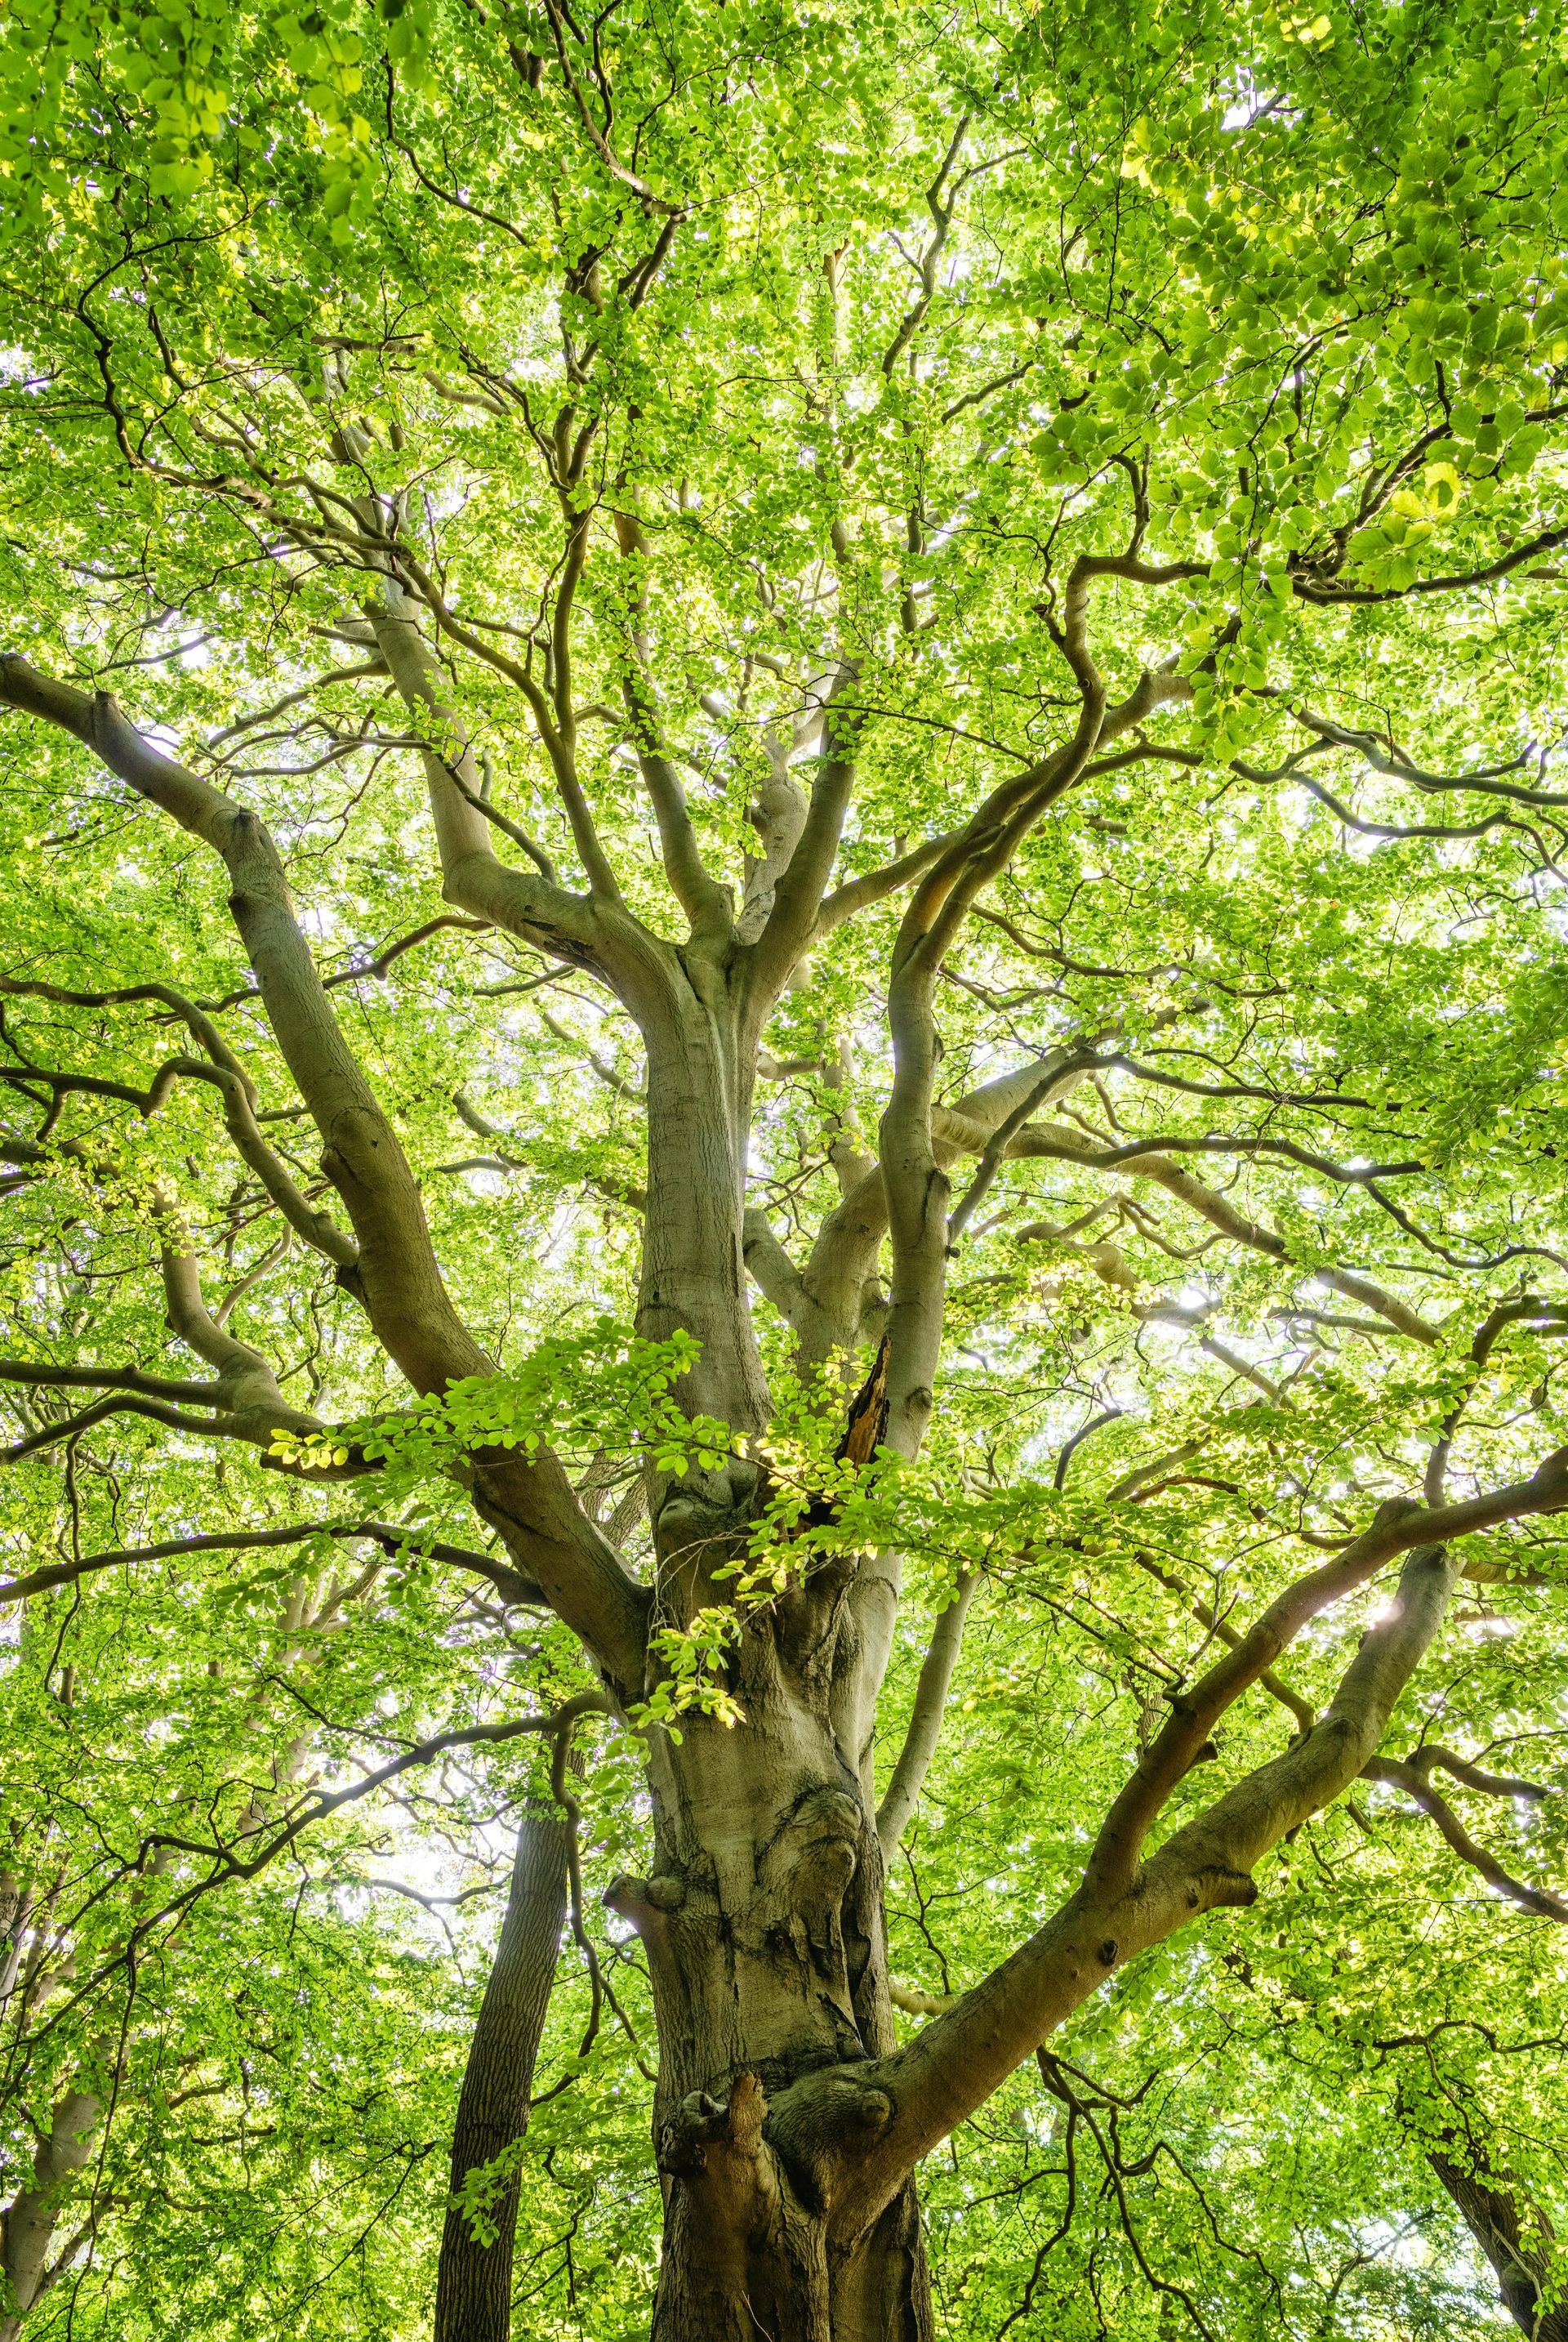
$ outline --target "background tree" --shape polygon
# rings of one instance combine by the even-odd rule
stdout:
[[[1562,661],[1555,624],[1567,336],[1559,27],[1483,8],[1306,18],[1249,6],[934,20],[919,12],[446,10],[81,14],[26,3],[6,15],[5,528],[14,899],[4,969],[15,1531],[19,1683],[98,1777],[72,1669],[109,1666],[117,1726],[134,1691],[82,1616],[178,1616],[183,1666],[225,1687],[142,1728],[181,1756],[98,1806],[102,1869],[50,1868],[58,1788],[21,1801],[11,1895],[25,1960],[74,1963],[67,1994],[12,1993],[21,2163],[5,2249],[64,2273],[122,2099],[149,2087],[137,2010],[149,1960],[177,1972],[189,1920],[325,1830],[367,1827],[408,1776],[477,1748],[513,1823],[547,1756],[564,1812],[572,1727],[597,1715],[616,1957],[594,1948],[574,1826],[567,1896],[590,2003],[583,2078],[606,2027],[650,2077],[664,2225],[653,2330],[678,2337],[925,2336],[934,2317],[914,2172],[948,2138],[1043,2081],[1069,2204],[1091,2140],[1129,2267],[1159,2317],[1213,2326],[1193,2287],[1147,2260],[1119,2126],[1142,2083],[1076,2064],[1055,2037],[1097,2004],[1159,2037],[1171,1980],[1283,1935],[1289,1995],[1342,1969],[1367,1867],[1389,1894],[1388,1991],[1413,1995],[1456,1888],[1481,1897],[1513,1998],[1560,1939],[1562,1412]],[[1536,2208],[1538,2300],[1552,2308],[1553,2173],[1511,2139],[1483,2177]],[[231,1666],[300,1725],[246,1786]],[[458,2188],[472,2229],[507,2198],[512,2147]],[[1280,2307],[1278,2255],[1233,2284],[1241,2317]],[[1055,2328],[1106,2315],[1095,2247]],[[1407,2175],[1453,2141],[1443,2110],[1414,2123]],[[958,1665],[968,1726],[933,1778]],[[966,1902],[957,1976],[932,1893]]]

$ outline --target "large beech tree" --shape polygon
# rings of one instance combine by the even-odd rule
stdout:
[[[204,1587],[283,1549],[271,1699],[231,1719],[271,1768],[241,1809],[183,1795],[128,1850],[15,2023],[35,2144],[5,2216],[12,2332],[86,2246],[78,2211],[111,2112],[140,2087],[131,1977],[338,1808],[332,1731],[417,1725],[372,1788],[459,1747],[540,1746],[563,1814],[582,1819],[574,1725],[641,1771],[621,1792],[640,1851],[594,1912],[568,1834],[573,1934],[622,2019],[601,1929],[647,1981],[658,2342],[864,2342],[934,2333],[919,2167],[1034,2057],[1079,2141],[1102,2130],[1052,2039],[1113,1983],[1157,2038],[1150,1957],[1184,1932],[1250,1977],[1335,1927],[1330,1860],[1313,1908],[1248,1909],[1348,1792],[1370,1837],[1422,1817],[1401,1875],[1410,1990],[1455,1881],[1533,1947],[1568,1916],[1541,1819],[1562,1750],[1564,1271],[1562,584],[1568,532],[1568,114],[1557,16],[1462,6],[926,9],[429,5],[12,5],[5,15],[4,735],[15,886],[2,949],[15,1527],[32,1544],[6,1587],[67,1706],[77,1608],[183,1554]],[[1392,2107],[1477,2233],[1513,2231],[1536,2321],[1554,2282],[1533,2186],[1427,2074]],[[458,2277],[466,2167],[509,2227],[541,1997],[491,2097],[471,2068],[444,2330],[494,2332],[505,2293]],[[931,1773],[985,1748],[971,1843],[952,1794],[937,1867],[989,1879],[958,1976],[942,1973],[909,1843]],[[15,1940],[64,1942],[68,1897],[24,1828],[9,1858]],[[370,1626],[391,1567],[428,1623],[465,1604],[464,1659]],[[117,2014],[30,2069],[97,1993]],[[966,1626],[987,1666],[950,1714]]]

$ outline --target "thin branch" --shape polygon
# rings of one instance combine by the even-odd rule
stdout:
[[[1531,1913],[1568,1926],[1568,1900],[1514,1878],[1495,1858],[1471,1838],[1451,1807],[1432,1787],[1423,1770],[1413,1765],[1376,1756],[1363,1767],[1363,1777],[1399,1787],[1433,1820],[1450,1848],[1499,1893]]]
[[[957,1665],[967,1611],[978,1579],[973,1572],[959,1572],[953,1599],[937,1616],[919,1676],[913,1710],[904,1745],[877,1810],[876,1824],[884,1862],[890,1861],[913,1815],[926,1774],[937,1746],[953,1677]]]

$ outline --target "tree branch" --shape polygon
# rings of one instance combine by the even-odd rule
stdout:
[[[816,928],[855,783],[857,748],[865,716],[848,697],[859,675],[859,661],[842,659],[824,706],[821,756],[797,843],[775,884],[772,908],[750,952],[744,987],[749,1016],[758,1032]]]
[[[592,893],[587,902],[571,895],[544,876],[503,866],[492,846],[481,776],[466,730],[442,696],[438,669],[419,629],[413,603],[399,580],[387,571],[379,602],[367,606],[369,624],[399,693],[413,714],[428,716],[434,729],[422,752],[446,899],[574,966],[598,966],[605,939],[598,903],[619,904],[619,888],[577,787],[574,767],[553,725],[545,724],[545,742]],[[532,702],[539,696],[532,679],[508,661],[506,671]],[[405,555],[403,563],[417,577],[417,565]]]
[[[532,1580],[489,1555],[439,1541],[429,1542],[421,1531],[372,1519],[310,1522],[278,1528],[203,1534],[136,1547],[109,1549],[69,1561],[44,1566],[14,1579],[0,1582],[0,1606],[11,1604],[101,1570],[207,1553],[287,1547],[323,1535],[337,1540],[365,1536],[394,1558],[411,1551],[441,1564],[483,1576],[510,1602],[523,1607],[548,1607],[542,1591]]]
[[[975,2108],[1118,1966],[1206,1911],[1254,1900],[1251,1869],[1289,1830],[1339,1796],[1372,1759],[1395,1702],[1438,1631],[1463,1565],[1451,1542],[1506,1519],[1568,1506],[1568,1449],[1547,1457],[1530,1480],[1439,1509],[1393,1503],[1335,1560],[1288,1588],[1233,1649],[1174,1701],[1173,1714],[1107,1815],[1078,1890],[1033,1937],[900,2051],[866,2069],[865,2087],[886,2091],[893,2115],[854,2170],[835,2212],[853,2234],[887,2201],[911,2165]],[[1324,1716],[1280,1756],[1253,1770],[1141,1864],[1138,1854],[1149,1828],[1223,1714],[1308,1621],[1401,1554],[1407,1555],[1396,1595],[1363,1637]],[[792,2127],[808,2109],[814,2084],[809,2077],[788,2092]]]
[[[623,691],[641,770],[658,827],[665,877],[690,924],[693,936],[719,942],[732,930],[734,911],[731,890],[714,877],[703,861],[682,784],[664,742],[654,689],[645,626],[649,553],[642,525],[634,513],[616,511],[615,528],[628,585],[626,645],[623,668]]]
[[[1096,1149],[1079,1134],[1061,1125],[1030,1124],[1020,1131],[1011,1146],[1014,1156],[1046,1156],[1097,1169],[1124,1169],[1134,1177],[1152,1179],[1225,1235],[1279,1261],[1288,1263],[1293,1257],[1283,1239],[1236,1210],[1227,1198],[1198,1181],[1159,1151],[1145,1151],[1143,1141],[1124,1148]],[[1324,1285],[1375,1311],[1401,1333],[1431,1346],[1439,1341],[1437,1330],[1408,1306],[1369,1279],[1339,1269],[1319,1268],[1313,1272]]]
[[[938,1744],[948,1696],[961,1649],[965,1617],[978,1578],[974,1573],[959,1572],[952,1602],[938,1615],[918,1679],[915,1698],[905,1739],[876,1814],[876,1826],[884,1862],[890,1862],[914,1812],[926,1774]]]
[[[339,1273],[363,1300],[378,1338],[416,1391],[442,1391],[452,1381],[494,1373],[494,1366],[456,1314],[436,1260],[417,1185],[394,1133],[343,1036],[295,915],[283,866],[270,836],[255,816],[141,738],[108,695],[87,696],[39,674],[16,656],[0,656],[0,701],[77,737],[135,790],[219,854],[231,877],[231,906],[282,1052],[324,1141],[323,1166],[345,1203],[360,1245],[358,1260]],[[640,1684],[648,1598],[579,1505],[558,1459],[544,1449],[532,1460],[513,1450],[474,1459],[474,1496],[484,1516],[517,1548],[560,1615],[622,1684]],[[477,819],[454,793],[437,792],[438,825]],[[393,628],[388,647],[401,656],[408,645],[404,630]],[[504,872],[520,888],[537,891],[544,882]],[[506,926],[500,906],[484,906],[482,915]],[[591,915],[568,897],[574,924]]]
[[[1568,1926],[1568,1900],[1514,1878],[1494,1857],[1472,1839],[1448,1803],[1432,1787],[1423,1767],[1381,1756],[1373,1756],[1363,1768],[1363,1777],[1401,1788],[1433,1821],[1445,1842],[1460,1859],[1479,1873],[1496,1891],[1533,1914]]]

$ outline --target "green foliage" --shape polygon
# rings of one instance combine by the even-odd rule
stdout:
[[[607,1446],[641,1449],[662,1474],[713,1465],[728,1451],[727,1427],[683,1412],[670,1398],[672,1387],[694,1362],[701,1346],[680,1330],[664,1344],[647,1341],[603,1316],[580,1335],[546,1338],[533,1348],[511,1374],[463,1378],[394,1412],[344,1424],[330,1433],[275,1434],[268,1452],[280,1462],[306,1471],[339,1468],[352,1459],[383,1467],[382,1493],[398,1502],[427,1484],[445,1482],[464,1460],[491,1447],[536,1453],[543,1444],[584,1462]]]

